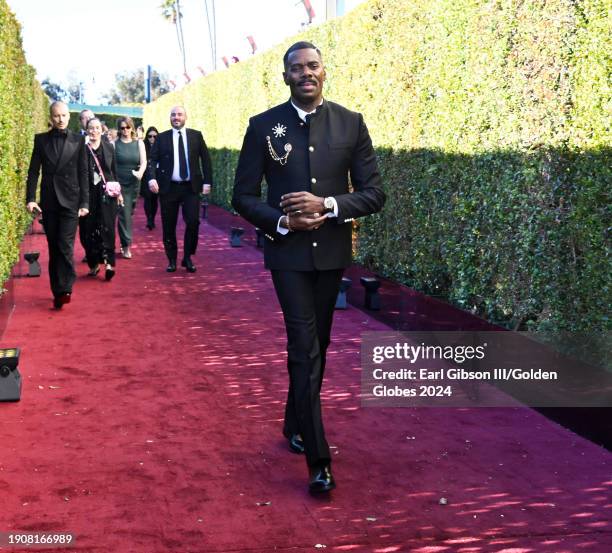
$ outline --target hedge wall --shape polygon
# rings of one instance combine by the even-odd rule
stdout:
[[[48,100],[35,78],[35,70],[27,64],[22,47],[20,26],[4,0],[0,0],[0,92],[0,286],[4,283],[9,275],[12,266],[18,258],[19,245],[30,218],[25,209],[25,186],[34,133],[45,129],[48,118]]]
[[[282,56],[287,46],[299,39],[310,40],[321,47],[328,74],[325,96],[365,115],[379,158],[389,200],[382,214],[359,221],[357,229],[356,259],[379,272],[430,294],[441,296],[461,307],[511,327],[544,330],[609,330],[611,260],[609,243],[611,166],[610,136],[610,5],[604,0],[496,0],[371,0],[342,18],[308,30],[272,50],[200,80],[145,107],[145,123],[167,129],[170,106],[179,103],[186,105],[190,126],[202,129],[213,153],[215,177],[214,201],[228,207],[234,171],[248,117],[287,99],[288,90],[281,80]]]
[[[121,116],[112,114],[96,113],[95,114],[98,118],[111,129],[117,129],[117,121]],[[80,112],[76,111],[70,111],[70,119],[68,127],[71,130],[75,132],[80,132],[81,128],[79,117]],[[137,127],[143,123],[141,118],[132,117],[135,126]]]

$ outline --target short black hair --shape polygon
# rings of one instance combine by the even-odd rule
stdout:
[[[288,63],[288,58],[291,53],[298,50],[305,49],[314,49],[322,59],[322,55],[320,49],[313,44],[309,42],[305,41],[301,41],[295,43],[288,48],[283,57],[283,65],[286,67]]]

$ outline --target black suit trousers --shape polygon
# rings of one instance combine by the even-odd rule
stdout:
[[[145,182],[145,186],[142,188],[141,193],[144,199],[144,209],[147,221],[147,224],[153,226],[155,223],[155,217],[157,213],[158,209],[159,194],[154,193],[150,191]]]
[[[49,255],[48,267],[52,294],[56,297],[65,293],[71,293],[73,284],[76,278],[76,273],[74,267],[74,244],[78,223],[78,215],[76,211],[62,207],[56,202],[52,207],[46,207],[43,212],[43,223],[48,245]]]
[[[198,241],[200,200],[199,195],[193,191],[190,182],[180,183],[172,182],[168,192],[160,196],[163,240],[165,252],[169,260],[176,261],[177,257],[177,248],[176,230],[179,209],[182,205],[182,213],[185,224],[184,245],[184,258],[195,254]]]
[[[86,217],[80,217],[78,220],[78,228],[79,240],[84,250],[86,250],[86,242],[87,228]]]
[[[272,277],[276,292],[283,312],[287,335],[289,386],[283,433],[288,437],[298,433],[302,435],[308,466],[315,466],[331,461],[329,447],[325,437],[321,409],[320,394],[326,361],[326,352],[329,345],[335,304],[344,269],[324,271],[300,271],[272,270]]]

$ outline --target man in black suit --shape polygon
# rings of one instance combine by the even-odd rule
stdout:
[[[236,173],[232,205],[241,215],[266,233],[264,252],[265,267],[269,269],[284,316],[288,342],[288,368],[290,379],[283,431],[291,450],[298,453],[305,452],[310,475],[309,489],[312,493],[327,492],[336,487],[331,471],[331,459],[321,417],[320,392],[330,338],[334,307],[344,268],[351,264],[352,244],[352,219],[380,211],[385,199],[371,141],[362,116],[323,98],[322,89],[326,74],[320,52],[312,43],[300,42],[290,47],[284,57],[284,81],[290,88],[291,100],[250,119],[244,140]],[[264,176],[268,186],[267,201],[261,202],[261,183]]]
[[[209,194],[212,182],[212,168],[208,150],[201,131],[185,128],[187,116],[183,106],[176,106],[171,110],[170,119],[172,129],[159,134],[152,148],[148,163],[148,184],[151,192],[160,194],[163,240],[165,251],[169,261],[167,272],[176,272],[177,249],[176,230],[179,208],[182,204],[183,219],[185,223],[184,250],[182,265],[189,272],[195,272],[196,268],[190,257],[195,254],[198,240],[200,200],[200,193]]]
[[[57,101],[50,105],[50,122],[53,128],[48,132],[36,134],[28,173],[26,199],[27,208],[30,213],[42,213],[49,252],[49,273],[55,308],[61,309],[63,305],[70,302],[73,284],[76,277],[73,261],[74,242],[79,218],[88,214],[88,198],[87,161],[84,138],[68,130],[69,114],[68,107],[65,103]],[[42,167],[40,206],[36,200],[38,181]]]

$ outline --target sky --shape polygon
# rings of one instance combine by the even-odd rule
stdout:
[[[175,27],[161,16],[160,0],[56,0],[45,2],[38,0],[6,0],[21,24],[24,48],[28,62],[36,68],[38,80],[48,78],[65,86],[71,83],[82,83],[85,103],[96,104],[103,103],[102,96],[112,88],[117,73],[130,72],[150,65],[176,82],[179,88],[186,82]],[[217,30],[218,70],[224,67],[221,57],[236,56],[242,60],[251,55],[247,35],[253,35],[259,51],[264,51],[303,29],[301,24],[307,21],[306,11],[300,0],[215,0],[215,11]],[[181,0],[186,51],[187,72],[193,79],[201,75],[198,66],[208,73],[213,70],[205,4],[212,10],[212,0]],[[310,0],[316,15],[313,25],[325,22],[326,0]],[[364,0],[343,0],[345,13]]]

